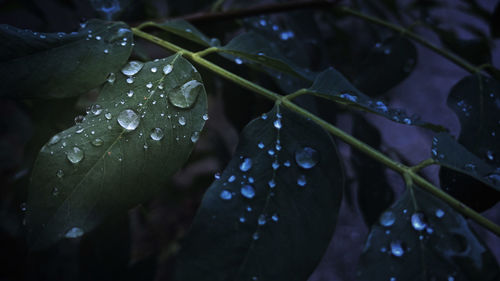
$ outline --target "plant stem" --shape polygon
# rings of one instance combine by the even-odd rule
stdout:
[[[498,236],[500,236],[500,226],[497,225],[466,206],[440,189],[424,179],[416,173],[417,167],[423,167],[431,163],[427,160],[413,167],[408,167],[400,163],[395,161],[373,148],[317,116],[297,105],[290,100],[290,96],[283,96],[266,89],[211,62],[200,56],[200,54],[207,53],[210,48],[198,53],[194,53],[169,42],[163,40],[153,35],[143,32],[136,28],[132,28],[133,33],[137,36],[157,44],[170,50],[178,53],[207,68],[222,77],[259,94],[286,107],[300,115],[311,120],[333,135],[355,148],[361,151],[391,169],[401,174],[437,197],[444,201],[459,212],[475,221]],[[300,90],[292,94],[292,98],[302,93]]]
[[[411,167],[411,170],[416,173],[420,171],[422,169],[431,165],[438,164],[433,158],[429,158],[425,160],[424,160],[416,165]]]

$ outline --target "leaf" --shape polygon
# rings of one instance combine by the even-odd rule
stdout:
[[[479,211],[488,209],[497,203],[500,199],[498,188],[500,161],[500,143],[498,139],[498,128],[500,120],[500,82],[479,75],[471,75],[464,78],[453,87],[448,97],[447,104],[458,116],[461,126],[461,132],[457,141],[464,149],[455,151],[444,145],[435,152],[439,155],[443,155],[445,159],[437,159],[448,167],[457,171],[470,170],[465,173],[481,181],[479,182],[445,168],[441,168],[440,178],[442,187],[450,194],[469,206]],[[484,183],[498,187],[495,192]],[[496,169],[496,172],[488,172],[492,169],[487,167],[487,165]],[[472,167],[477,168],[477,174],[473,171]],[[462,152],[467,149],[470,153]],[[459,145],[453,145],[458,149]]]
[[[64,98],[78,95],[96,87],[105,82],[109,74],[118,70],[127,61],[132,49],[132,33],[128,26],[120,22],[108,22],[97,20],[90,20],[85,27],[76,32],[68,34],[62,33],[41,33],[18,29],[8,25],[0,25],[0,39],[3,43],[0,48],[0,73],[3,83],[0,93],[1,97],[24,98]]]
[[[463,39],[458,36],[453,30],[449,30],[441,29],[433,25],[432,28],[436,33],[439,37],[445,47],[468,61],[473,64],[479,65],[491,62],[491,52],[489,44],[487,38],[483,38]]]
[[[188,22],[184,20],[180,19],[181,20],[172,20],[156,25],[160,28],[166,31],[174,34],[199,44],[207,47],[220,45],[220,42],[216,39],[210,39],[195,27]]]
[[[34,165],[28,199],[27,220],[32,247],[41,248],[71,234],[71,230],[90,231],[103,219],[145,201],[162,188],[171,175],[179,169],[187,159],[204,124],[206,111],[206,96],[200,76],[194,67],[181,57],[177,55],[165,59],[146,63],[139,72],[130,77],[117,73],[115,82],[105,85],[99,98],[82,123],[66,130],[55,136],[42,148]]]
[[[377,43],[372,49],[365,60],[358,68],[355,79],[353,82],[361,92],[373,97],[382,95],[405,79],[410,75],[416,64],[417,60],[417,51],[415,45],[407,39],[399,36],[395,36],[387,39],[381,43]]]
[[[381,213],[389,207],[394,200],[394,193],[385,175],[385,167],[377,161],[367,156],[363,153],[355,149],[352,150],[352,165],[356,173],[356,178],[358,183],[357,196],[359,207],[366,224],[370,226],[376,222]],[[358,115],[354,115],[355,119],[354,118],[353,136],[374,148],[379,148],[381,144],[381,138],[380,133],[377,128],[372,125],[364,118]]]
[[[432,156],[440,165],[468,175],[500,192],[500,173],[495,168],[488,164],[486,162],[467,150],[464,146],[455,141],[455,139],[446,133],[440,133],[435,136],[433,140]]]
[[[381,215],[379,223],[373,226],[368,237],[360,262],[360,267],[358,273],[358,280],[382,281],[393,280],[480,280],[489,281],[498,280],[500,272],[496,259],[468,225],[466,220],[446,204],[437,198],[415,187],[406,190],[403,195],[394,205]]]
[[[498,2],[494,9],[493,13],[490,18],[490,24],[489,24],[491,36],[495,38],[499,38],[500,36],[500,2]]]
[[[270,68],[293,76],[308,81],[313,81],[315,74],[299,67],[281,54],[279,49],[273,42],[266,39],[262,36],[254,32],[248,32],[240,35],[231,40],[227,45],[219,48],[220,52],[236,56],[235,62],[239,64],[243,62],[241,58],[266,66]]]
[[[253,121],[244,129],[234,156],[218,180],[213,183],[206,192],[192,227],[183,244],[176,273],[176,280],[188,281],[193,280],[306,280],[317,265],[328,246],[334,230],[342,196],[343,172],[335,146],[330,136],[317,125],[286,109],[277,105],[266,115]]]
[[[389,108],[383,101],[377,100],[373,100],[354,87],[344,76],[333,68],[329,68],[318,75],[312,86],[306,90],[313,95],[332,100],[351,107],[376,114],[398,123],[418,126],[430,129],[434,131],[447,131],[444,127],[419,120],[418,117],[411,117],[401,110]]]

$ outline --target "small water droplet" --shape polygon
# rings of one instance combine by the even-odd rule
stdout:
[[[110,120],[112,118],[112,114],[109,112],[104,115],[107,120]]]
[[[258,144],[258,148],[263,149],[264,148],[264,144],[261,142],[259,143]]]
[[[108,49],[104,49],[104,51],[102,51],[106,54],[109,54],[109,50]]]
[[[121,127],[128,131],[132,131],[136,129],[138,126],[140,121],[140,117],[134,111],[130,109],[126,109],[119,114],[117,118],[117,121]]]
[[[84,120],[85,122],[85,117],[81,115],[79,115],[75,117],[74,120],[75,124],[79,124],[83,122]]]
[[[214,174],[214,178],[217,180],[219,180],[221,176],[222,175],[218,172]]]
[[[52,195],[54,196],[58,196],[59,194],[59,189],[56,187],[54,187],[52,191]]]
[[[251,158],[245,158],[242,163],[241,163],[239,167],[242,172],[246,172],[251,169],[252,165],[252,161]]]
[[[146,85],[147,88],[150,89],[151,89],[153,85],[152,82],[148,82]]]
[[[228,179],[227,181],[230,182],[234,182],[236,178],[234,175],[231,175]]]
[[[289,162],[288,160],[284,162],[284,166],[286,167],[290,167],[291,165],[290,160]]]
[[[25,202],[23,202],[20,204],[20,208],[22,212],[25,212],[27,209],[27,203]]]
[[[157,71],[157,67],[153,67],[149,70],[153,73],[156,73]]]
[[[271,217],[271,219],[275,222],[277,222],[279,219],[279,217],[277,213],[274,213]]]
[[[136,74],[143,68],[144,65],[145,64],[139,61],[129,61],[121,70],[122,73],[127,76],[132,76]]]
[[[277,119],[273,122],[273,126],[277,129],[278,129],[278,130],[282,128],[282,126],[281,119]]]
[[[272,156],[273,155],[275,154],[275,151],[271,149],[272,150],[268,150],[268,154]]]
[[[172,72],[173,68],[174,67],[170,64],[169,64],[163,67],[163,72],[166,76],[167,75]]]
[[[232,195],[230,191],[226,190],[222,190],[220,194],[219,195],[220,198],[224,200],[230,200],[232,197]]]
[[[241,58],[235,58],[235,60],[234,60],[236,64],[241,65],[243,62]]]
[[[268,186],[271,188],[274,188],[276,185],[276,183],[274,179],[272,179],[268,182]]]
[[[314,167],[318,162],[319,155],[317,151],[314,149],[310,147],[305,147],[295,152],[295,160],[296,162],[301,168],[306,169],[310,169]]]
[[[84,151],[79,148],[75,146],[73,147],[72,147],[70,151],[67,152],[67,158],[72,164],[76,164],[80,162],[81,162],[84,157]]]
[[[245,217],[240,217],[239,220],[242,224],[243,223],[246,221]]]
[[[358,98],[357,96],[349,94],[350,93],[344,93],[339,95],[340,98],[345,99],[352,102],[357,102]]]
[[[298,179],[297,180],[297,185],[302,186],[300,187],[304,187],[307,183],[305,175],[299,175]]]
[[[114,83],[116,79],[116,75],[113,73],[109,73],[108,77],[107,78],[108,83],[112,84]]]
[[[261,214],[258,219],[258,224],[262,226],[263,225],[265,225],[267,221],[265,215],[263,214]]]
[[[50,146],[58,143],[61,139],[62,138],[58,135],[55,135],[49,140],[48,145]]]
[[[98,104],[93,104],[91,108],[91,112],[96,116],[100,115],[101,114],[103,110],[101,106]]]
[[[495,172],[496,173],[491,173],[486,176],[486,179],[494,185],[498,185],[500,182],[500,174]]]
[[[190,138],[193,143],[196,143],[199,139],[199,132],[195,131],[191,136],[191,138]]]
[[[102,146],[104,142],[103,140],[99,138],[95,138],[91,143],[95,146],[98,147]]]
[[[132,77],[128,77],[126,80],[126,81],[128,84],[132,84],[134,82],[134,78]]]
[[[203,120],[207,121],[209,118],[208,114],[204,114],[202,117]]]
[[[398,241],[392,241],[390,244],[391,251],[392,255],[396,257],[400,257],[403,256],[404,252],[405,252],[404,247],[404,246],[401,241],[397,240]]]
[[[154,128],[153,130],[152,128],[150,135],[151,139],[156,140],[154,141],[159,141],[164,137],[164,133],[161,128]]]
[[[396,219],[396,218],[393,212],[391,211],[386,211],[380,216],[380,220],[379,220],[381,225],[387,227],[389,227],[393,225]]]
[[[279,167],[280,166],[278,162],[275,160],[272,164],[272,166],[273,170],[277,170]]]
[[[84,232],[81,228],[77,227],[72,227],[70,230],[65,233],[64,237],[67,238],[77,238],[82,236],[83,234],[84,236]]]
[[[180,116],[178,119],[178,123],[182,126],[186,125],[186,121],[184,116]]]
[[[196,100],[199,94],[203,90],[202,85],[199,81],[191,80],[182,85],[179,89],[175,90],[168,95],[169,100],[171,104],[179,108],[188,108],[192,106]]]
[[[255,195],[255,190],[253,186],[249,185],[243,185],[245,186],[241,187],[240,191],[243,197],[244,196],[245,198],[252,199]]]
[[[411,222],[414,229],[418,231],[421,231],[425,229],[427,225],[425,222],[424,214],[419,212],[415,212],[411,217]]]
[[[56,172],[56,176],[59,178],[62,178],[64,175],[64,171],[61,169],[60,169]]]
[[[252,239],[254,240],[258,240],[260,236],[258,232],[256,232],[252,235]]]
[[[493,151],[489,150],[486,152],[486,153],[488,160],[493,161],[495,160],[495,156]]]
[[[435,212],[436,217],[441,218],[445,215],[445,212],[441,209],[437,209]]]

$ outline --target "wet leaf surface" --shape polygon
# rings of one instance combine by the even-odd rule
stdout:
[[[41,150],[35,162],[29,189],[27,219],[30,242],[34,248],[44,247],[64,237],[69,238],[78,237],[91,230],[103,219],[115,213],[122,212],[135,205],[148,199],[160,189],[173,173],[177,171],[187,159],[207,118],[206,113],[207,108],[205,91],[200,76],[195,68],[180,56],[173,56],[168,58],[147,63],[131,62],[116,75],[115,80],[105,85],[98,100],[89,110],[88,114],[81,118],[82,122],[52,137]],[[127,73],[128,77],[121,73]]]
[[[413,191],[407,190],[395,204],[380,216],[379,223],[373,226],[367,240],[360,262],[360,267],[358,273],[358,280],[382,281],[391,280],[481,280],[490,281],[497,280],[500,276],[500,270],[496,260],[492,254],[467,224],[466,220],[445,203],[414,186]]]
[[[170,21],[164,22],[158,25],[164,30],[187,39],[194,42],[207,47],[220,44],[217,40],[212,40],[205,35],[195,27],[188,22],[184,20],[174,20]]]
[[[342,196],[343,172],[334,143],[328,134],[315,124],[283,108],[277,106],[264,117],[254,120],[244,129],[234,156],[220,177],[209,187],[190,231],[184,241],[177,266],[176,280],[306,280],[318,263],[330,242],[336,222]]]
[[[0,39],[3,43],[0,48],[0,74],[3,84],[0,90],[0,96],[4,96],[16,98],[64,98],[78,95],[88,91],[102,84],[107,78],[110,73],[118,71],[128,59],[132,49],[132,32],[126,24],[119,22],[108,22],[97,20],[90,20],[85,27],[74,33],[41,33],[18,29],[8,25],[0,25]]]

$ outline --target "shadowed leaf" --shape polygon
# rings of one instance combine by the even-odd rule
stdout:
[[[0,73],[3,83],[0,95],[16,98],[64,98],[79,95],[102,84],[111,72],[116,72],[128,59],[132,49],[132,32],[125,23],[90,20],[85,27],[76,32],[68,34],[62,33],[41,33],[18,29],[7,25],[0,25],[0,39],[3,43],[0,48]]]
[[[342,196],[343,172],[335,146],[329,135],[315,124],[286,109],[276,106],[265,117],[254,120],[244,129],[234,156],[218,180],[211,185],[206,193],[191,229],[184,242],[177,267],[176,280],[188,281],[193,280],[219,281],[224,280],[306,280],[317,265],[330,242],[335,226]]]
[[[160,28],[166,31],[174,34],[204,46],[208,47],[213,45],[215,46],[220,44],[217,39],[212,40],[205,35],[195,27],[188,22],[184,20],[171,20],[173,21],[168,21],[156,25]]]
[[[124,211],[133,206],[148,199],[152,194],[161,189],[172,174],[180,168],[187,159],[205,122],[206,106],[206,95],[199,75],[195,68],[180,56],[173,56],[168,58],[144,64],[141,70],[128,68],[128,74],[133,76],[127,77],[121,73],[117,74],[114,82],[105,85],[99,98],[81,123],[62,132],[55,136],[42,148],[34,165],[28,199],[27,221],[31,243],[34,248],[44,247],[63,237],[74,237],[91,230],[103,219],[115,213]]]

